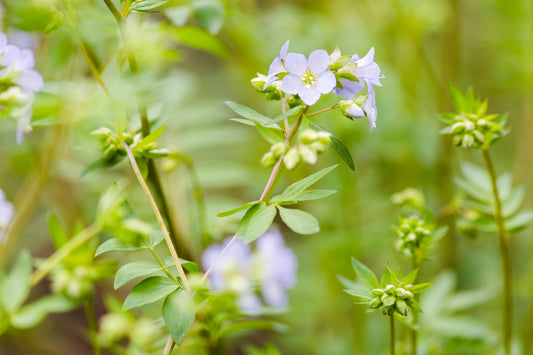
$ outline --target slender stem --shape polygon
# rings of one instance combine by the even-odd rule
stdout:
[[[308,114],[307,113],[307,117],[309,117],[323,113],[334,109],[338,107],[339,105],[340,104],[336,104],[328,108],[324,109]]]
[[[98,70],[97,65],[90,54],[89,49],[86,42],[82,40],[78,33],[75,32],[75,36],[81,49],[84,56],[90,68],[93,75],[104,90],[110,101],[113,101],[109,91],[102,79]]]
[[[268,180],[264,190],[260,198],[260,201],[264,201],[269,198],[274,188],[278,181],[280,176],[283,169],[283,165],[282,164],[285,153],[279,157],[279,158],[274,167]],[[285,142],[286,144],[290,144],[301,124],[303,115],[307,112],[308,106],[302,110],[295,124],[290,132],[286,133]]]
[[[395,355],[395,335],[394,318],[394,314],[393,314],[389,316],[390,318],[390,353],[391,355]]]
[[[418,332],[418,329],[412,329],[411,332],[411,355],[417,355]],[[418,312],[412,312],[413,322],[413,327],[417,328],[418,326],[418,321],[419,317]],[[420,271],[421,263],[414,260],[413,261],[412,266],[413,270],[419,269],[419,273],[420,275]],[[418,303],[419,298],[419,294],[415,294],[414,298]],[[413,282],[414,283],[416,282],[416,278]]]
[[[186,164],[187,169],[191,181],[193,193],[193,197],[196,204],[197,214],[201,237],[203,246],[207,245],[211,239],[211,235],[209,231],[207,219],[206,206],[203,191],[200,184],[199,178],[194,165],[193,161],[189,159]]]
[[[509,241],[504,222],[501,203],[498,190],[496,173],[489,151],[484,149],[482,153],[491,181],[494,198],[495,212],[495,219],[497,226],[499,241],[500,255],[502,263],[503,283],[503,299],[502,297],[503,308],[502,329],[505,354],[510,355],[511,351],[512,323],[513,302],[512,295],[512,273]]]
[[[114,4],[112,0],[104,0],[104,2],[117,22],[118,23],[120,24],[122,20],[122,17],[120,12]]]
[[[156,260],[157,262],[161,267],[164,273],[172,280],[176,282],[178,282],[178,281],[168,270],[166,266],[158,255],[153,248],[149,248],[150,251]]]
[[[169,250],[173,258],[184,287],[186,291],[191,292],[190,286],[184,270],[179,259],[179,257],[171,239],[165,223],[162,216],[152,195],[144,179],[143,178],[130,147],[123,142],[122,144],[127,152],[128,157],[130,161],[135,174],[144,192],[147,197],[155,215],[162,231]]]
[[[172,351],[175,345],[175,343],[172,337],[169,337],[169,338],[165,346],[164,350],[163,355],[167,355],[171,354]]]
[[[101,347],[98,338],[98,331],[95,311],[94,308],[94,297],[91,295],[88,300],[85,301],[85,312],[87,320],[90,336],[91,342],[93,346],[93,355],[101,355]]]
[[[75,249],[85,243],[98,234],[101,230],[101,225],[94,224],[84,229],[67,242],[65,245],[58,250],[42,264],[40,266],[32,275],[30,279],[30,285],[34,286],[38,283],[58,264]]]
[[[131,5],[131,0],[125,0],[125,1],[122,13],[122,17],[127,17],[129,13]]]

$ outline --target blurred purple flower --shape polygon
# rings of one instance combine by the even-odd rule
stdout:
[[[365,102],[362,107],[365,112],[369,122],[371,132],[376,127],[377,111],[374,88],[372,84],[368,84],[368,93]]]
[[[210,278],[212,289],[216,291],[228,291],[238,295],[239,308],[244,312],[254,314],[259,312],[261,308],[261,304],[259,299],[254,293],[254,287],[251,275],[252,265],[251,248],[239,239],[232,241],[232,238],[227,238],[222,245],[214,245],[207,248],[202,255],[202,264],[207,269],[211,269]]]
[[[279,56],[274,59],[270,66],[266,82],[265,83],[263,89],[264,90],[269,86],[275,81],[279,79],[277,76],[279,74],[287,71],[284,66],[282,62],[286,60],[289,43],[288,40],[282,47]]]
[[[43,85],[43,81],[42,77],[38,72],[34,70],[35,62],[33,52],[28,49],[21,49],[14,45],[8,44],[2,48],[3,56],[1,66],[7,68],[17,73],[17,78],[13,81],[20,86],[23,90],[27,90],[33,92],[37,92],[41,90]],[[4,43],[5,35],[2,34],[4,38],[0,39],[0,48],[2,43]],[[4,72],[8,69],[2,69],[0,73]]]
[[[295,53],[288,53],[285,62],[285,67],[289,73],[282,79],[282,90],[287,93],[299,96],[306,105],[312,105],[316,103],[322,94],[326,94],[332,91],[336,84],[335,74],[328,70],[330,61],[329,56],[325,50],[314,50],[309,56],[307,60],[303,54]]]
[[[287,290],[295,285],[296,279],[297,260],[295,255],[284,243],[282,235],[277,230],[270,230],[258,239],[256,251],[252,253],[250,247],[240,240],[231,238],[226,239],[222,245],[211,246],[205,250],[202,256],[202,262],[205,268],[211,269],[210,279],[213,290],[222,292],[226,291],[238,295],[238,307],[242,312],[250,314],[259,314],[262,309],[262,303],[256,292],[259,288],[265,302],[273,308],[284,308],[287,304]]]
[[[7,201],[4,193],[2,189],[0,189],[0,243],[4,243],[4,235],[3,231],[7,226],[10,222],[13,217],[14,213],[14,209],[12,204],[8,201]]]
[[[334,91],[335,94],[345,99],[350,100],[354,98],[357,92],[361,91],[365,86],[365,82],[370,90],[370,86],[374,85],[381,86],[380,80],[382,77],[380,68],[374,61],[374,48],[373,46],[364,57],[360,59],[355,53],[352,57],[347,65],[351,65],[356,64],[355,68],[351,73],[360,81],[354,81],[343,78],[339,80],[342,85],[342,88],[337,87]]]
[[[255,265],[254,269],[257,270],[257,276],[261,285],[262,293],[264,299],[267,304],[274,308],[285,308],[288,302],[287,294],[287,290],[293,287],[296,283],[296,274],[298,263],[297,258],[290,248],[285,245],[283,238],[280,232],[272,229],[268,231],[257,240],[257,249],[255,257]]]

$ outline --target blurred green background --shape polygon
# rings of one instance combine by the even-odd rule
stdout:
[[[116,112],[94,78],[78,46],[78,39],[88,43],[114,100],[126,106],[132,126],[137,126],[135,91],[140,89],[151,116],[166,120],[168,126],[160,143],[193,158],[205,196],[209,231],[218,240],[232,234],[240,217],[220,219],[215,214],[259,197],[270,172],[258,163],[268,146],[253,129],[228,120],[234,116],[222,102],[230,99],[272,116],[279,114],[279,103],[265,100],[248,82],[259,72],[264,74],[286,40],[290,40],[290,50],[307,54],[318,47],[330,52],[338,45],[343,54],[357,53],[361,58],[372,46],[385,78],[376,93],[378,111],[377,128],[370,134],[366,119],[351,121],[332,111],[316,120],[345,142],[355,159],[355,173],[343,165],[318,184],[340,191],[326,201],[308,202],[303,207],[319,218],[322,232],[309,238],[282,231],[299,259],[298,286],[290,292],[290,309],[277,318],[291,326],[287,334],[257,333],[230,341],[232,353],[241,354],[240,345],[275,343],[283,354],[379,354],[387,352],[387,318],[357,305],[343,291],[336,275],[354,278],[349,259],[354,255],[380,274],[387,263],[409,269],[409,265],[393,248],[398,210],[390,203],[390,195],[410,186],[422,189],[432,210],[437,214],[459,191],[452,183],[462,161],[483,164],[479,152],[452,149],[449,137],[438,135],[442,126],[436,114],[452,110],[447,86],[452,83],[462,90],[473,87],[478,95],[489,100],[489,112],[509,114],[510,134],[492,148],[498,172],[513,171],[516,184],[532,188],[533,1],[501,0],[391,0],[223,1],[225,14],[217,36],[192,40],[176,28],[165,12],[184,1],[170,1],[160,13],[131,15],[127,32],[132,40],[123,47],[114,20],[101,1],[4,0],[3,21],[10,38],[32,35],[38,69],[48,84],[36,100],[34,119],[39,124],[21,146],[15,145],[15,124],[3,120],[0,126],[0,185],[9,199],[27,211],[17,233],[21,236],[5,250],[2,262],[9,263],[21,248],[29,248],[34,256],[47,257],[53,250],[45,224],[50,212],[56,213],[71,229],[78,223],[91,224],[99,194],[116,180],[128,185],[128,199],[138,216],[153,222],[152,214],[126,163],[79,177],[84,167],[99,156],[97,141],[88,133],[104,124],[113,127]],[[460,313],[463,323],[439,324],[439,317],[448,317],[446,310],[423,313],[421,342],[429,354],[490,354],[498,352],[500,269],[496,236],[465,237],[455,230],[453,216],[442,221],[451,228],[433,259],[424,266],[422,281],[439,281],[426,301],[449,300],[457,290],[486,290],[494,295],[479,306]],[[91,354],[83,338],[84,314],[80,311],[52,317],[35,329],[10,333],[0,339],[0,354]],[[515,290],[515,337],[519,355],[533,352],[532,245],[527,231],[513,236],[512,244]],[[199,232],[190,179],[183,167],[163,173],[163,183],[179,228],[194,244]],[[332,150],[320,158],[317,166],[302,165],[284,176],[278,189],[322,167],[341,162]],[[124,63],[129,50],[138,56],[142,74],[131,76]],[[97,287],[100,295],[112,292],[112,280]],[[326,97],[319,105],[334,104],[334,97]],[[59,20],[53,7],[64,9]]]

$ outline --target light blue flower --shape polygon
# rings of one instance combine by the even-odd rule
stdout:
[[[33,52],[28,49],[22,49],[14,45],[7,44],[2,51],[3,55],[1,65],[5,68],[1,70],[2,74],[7,68],[16,73],[16,77],[14,83],[20,86],[23,90],[27,90],[33,92],[37,92],[41,90],[43,86],[43,78],[38,72],[34,70],[35,62]],[[0,39],[0,49],[2,44],[5,39]]]
[[[279,231],[271,229],[257,240],[257,249],[254,256],[255,262],[256,277],[261,285],[262,294],[264,299],[267,304],[274,308],[285,308],[288,302],[287,290],[293,287],[296,283],[296,274],[298,263],[297,258],[290,248],[285,245],[282,235]]]
[[[270,66],[268,73],[267,79],[264,85],[263,90],[265,90],[269,86],[275,81],[280,79],[276,76],[279,74],[287,71],[283,64],[287,56],[288,46],[290,45],[288,40],[282,47],[279,56],[274,59]]]
[[[261,309],[261,302],[254,292],[254,286],[251,273],[252,267],[252,259],[250,247],[239,239],[227,238],[222,245],[215,245],[211,246],[205,250],[202,256],[202,263],[205,269],[211,269],[210,279],[212,290],[222,292],[226,291],[238,295],[238,305],[240,310],[245,313],[254,314],[258,313]]]
[[[282,91],[294,95],[298,95],[306,105],[312,105],[316,103],[322,94],[326,94],[332,91],[336,84],[335,74],[328,70],[330,62],[329,56],[325,50],[315,50],[309,55],[308,60],[303,54],[297,53],[289,53],[286,58],[284,64],[289,74],[284,77],[282,81]]]
[[[355,98],[356,94],[365,87],[365,82],[369,89],[371,85],[382,86],[379,79],[383,78],[381,71],[377,63],[374,62],[374,47],[372,47],[366,55],[361,59],[355,54],[346,65],[349,66],[355,64],[355,68],[351,72],[359,81],[354,81],[343,78],[339,80],[343,88],[338,87],[334,89],[334,93],[339,96],[347,100]]]
[[[8,225],[12,219],[14,214],[14,209],[12,204],[8,201],[7,201],[4,193],[2,189],[0,189],[0,243],[4,243],[4,232],[3,232]]]

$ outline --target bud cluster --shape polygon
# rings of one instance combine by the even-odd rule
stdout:
[[[153,343],[157,341],[161,335],[161,329],[155,322],[147,318],[143,318],[135,319],[131,314],[123,312],[113,312],[105,315],[100,319],[99,339],[105,347],[110,347],[126,338],[129,340],[130,346],[135,348],[144,350],[153,347]]]
[[[283,162],[289,170],[293,169],[300,161],[304,161],[310,164],[315,164],[317,160],[318,155],[324,152],[331,141],[331,133],[323,131],[318,131],[311,129],[306,129],[298,136],[298,141],[293,147],[289,148],[285,143],[281,142],[273,144],[268,152],[264,154],[261,160],[261,164],[265,166],[270,166],[276,163],[277,160],[283,157]]]
[[[370,301],[369,306],[372,309],[376,309],[381,308],[383,314],[391,316],[395,312],[403,316],[407,316],[410,306],[413,304],[414,296],[410,289],[413,289],[413,284],[405,285],[401,284],[397,287],[389,283],[384,289],[373,289],[372,293],[375,297]]]
[[[101,127],[101,128],[94,130],[91,134],[99,138],[101,148],[104,152],[103,159],[106,161],[112,161],[126,155],[126,151],[122,144],[122,141],[132,148],[132,151],[137,158],[143,158],[152,159],[169,156],[170,152],[166,149],[158,149],[154,142],[144,145],[139,144],[142,140],[142,136],[140,133],[133,135],[129,133],[123,133],[121,138],[106,127]]]
[[[425,209],[425,200],[424,196],[421,191],[414,188],[407,188],[402,191],[392,195],[391,198],[391,202],[396,206],[403,208],[413,209],[417,210],[421,210]]]
[[[77,301],[82,301],[92,293],[92,287],[95,282],[107,276],[108,270],[104,271],[101,266],[97,264],[93,265],[75,265],[67,265],[63,264],[55,268],[51,273],[52,287],[53,292],[64,294],[70,298]]]
[[[423,219],[420,219],[416,216],[412,216],[407,218],[400,217],[400,225],[395,228],[398,235],[398,238],[395,245],[398,250],[403,252],[409,256],[415,256],[424,242],[431,234],[431,232],[428,228]]]

